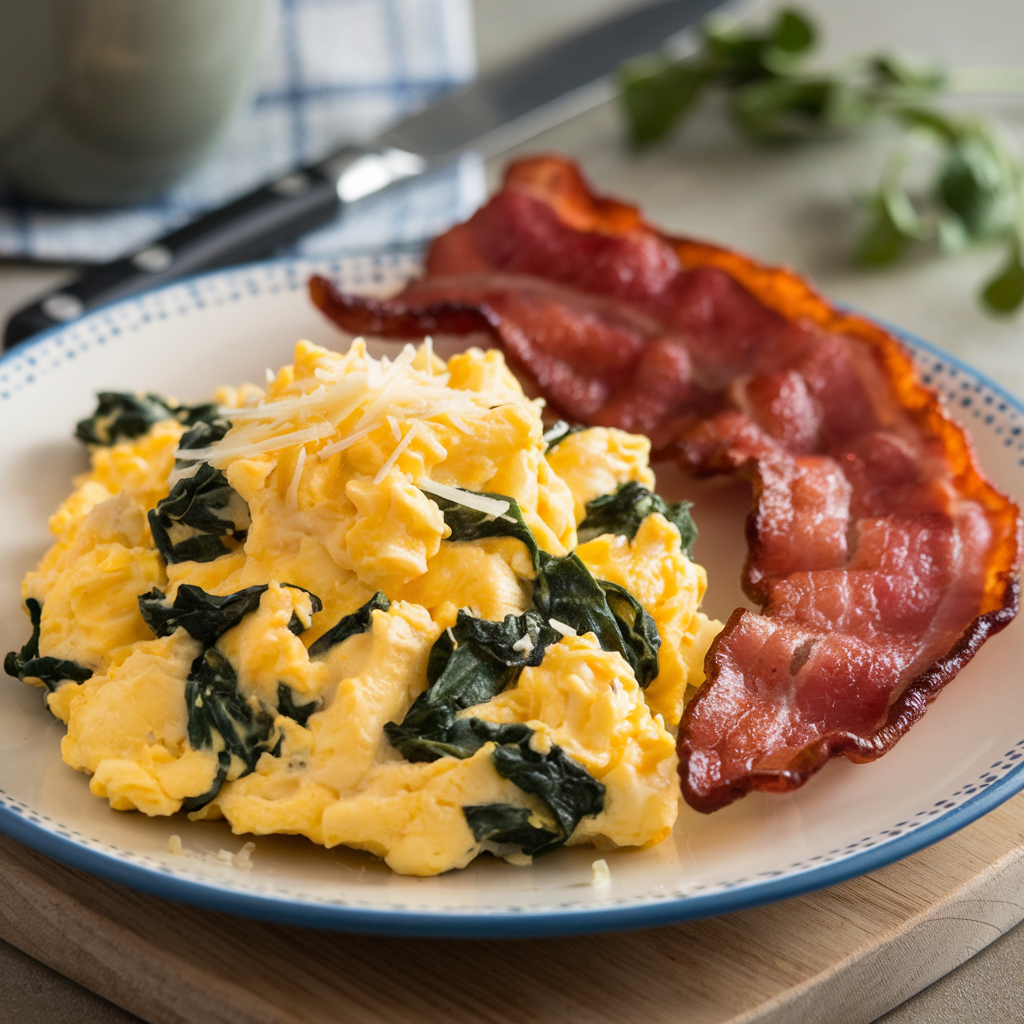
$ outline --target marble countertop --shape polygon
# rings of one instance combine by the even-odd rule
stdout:
[[[1024,397],[1024,320],[1021,315],[993,320],[974,299],[981,283],[1000,262],[1002,253],[988,249],[944,260],[923,254],[883,273],[853,270],[847,257],[859,222],[856,197],[872,187],[896,137],[882,129],[859,139],[815,144],[795,149],[753,150],[731,133],[720,105],[710,101],[672,141],[638,157],[624,149],[620,117],[614,103],[605,103],[520,147],[520,151],[558,150],[577,158],[597,188],[640,202],[650,220],[673,232],[706,238],[739,248],[766,262],[786,264],[813,278],[830,297],[917,334],[972,364],[1013,393]],[[1024,27],[1024,4],[1015,0],[856,0],[805,0],[800,4],[823,28],[822,62],[881,48],[899,48],[943,59],[958,66],[1019,66]],[[881,1019],[887,1024],[932,1024],[968,1020],[986,1024],[1018,1019],[1024,998],[1024,924],[990,945],[967,963]],[[0,1024],[126,1024],[137,1019],[0,942]],[[474,0],[480,65],[492,67],[570,28],[632,2],[623,0]],[[0,316],[68,275],[68,268],[0,264]],[[1024,149],[1024,97],[970,100],[971,108],[996,114]],[[755,16],[773,5],[748,2],[735,9]],[[487,167],[492,183],[498,178],[503,160]]]

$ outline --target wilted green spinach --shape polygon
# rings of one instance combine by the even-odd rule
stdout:
[[[207,646],[214,644],[219,637],[241,622],[242,618],[259,607],[261,596],[269,587],[265,584],[252,586],[225,596],[209,594],[196,585],[180,584],[173,603],[168,602],[165,594],[156,588],[138,598],[141,615],[157,637],[170,636],[180,625],[192,636]],[[298,616],[293,613],[289,628],[297,635],[305,630]],[[310,596],[312,614],[322,611],[322,603],[317,595],[304,591]]]
[[[25,603],[29,613],[33,631],[29,639],[19,652],[9,652],[4,659],[4,667],[7,674],[21,680],[38,677],[52,693],[62,681],[69,680],[80,683],[91,677],[93,671],[70,659],[61,659],[50,656],[39,657],[39,643],[41,624],[41,607],[38,601],[29,597]]]
[[[247,504],[231,486],[222,472],[207,463],[198,463],[192,475],[180,477],[175,481],[168,497],[161,500],[148,516],[155,545],[168,564],[186,561],[208,562],[230,552],[222,538],[227,537],[244,540],[251,522]]]
[[[502,623],[476,619],[462,611],[454,627],[445,631],[434,645],[428,664],[428,689],[417,698],[401,724],[388,723],[384,729],[390,743],[409,761],[432,761],[444,756],[468,758],[490,741],[496,744],[491,756],[496,770],[523,791],[539,798],[549,810],[553,822],[532,824],[530,811],[505,805],[483,805],[464,808],[464,815],[476,839],[518,846],[530,856],[547,852],[563,844],[583,817],[600,813],[604,804],[604,787],[555,744],[543,755],[529,745],[534,731],[524,724],[496,724],[459,713],[488,701],[514,684],[525,665],[539,665],[546,647],[562,638],[536,611],[530,610],[519,616],[508,615]]]
[[[309,658],[319,657],[327,653],[331,648],[355,635],[369,630],[372,624],[372,613],[376,610],[387,612],[391,604],[383,592],[377,591],[372,598],[355,611],[345,616],[336,624],[319,637],[309,648]]]
[[[514,498],[496,493],[473,492],[481,496],[507,502],[509,506],[507,512],[500,516],[493,516],[432,493],[428,495],[443,513],[445,522],[451,531],[449,541],[470,541],[491,537],[507,536],[523,541],[530,553],[535,569],[538,565],[539,548],[529,528],[524,521],[520,507]]]
[[[692,559],[692,549],[697,537],[697,530],[689,511],[693,504],[686,500],[670,504],[637,482],[630,481],[620,485],[613,494],[601,495],[586,504],[586,516],[577,529],[579,542],[584,543],[606,533],[615,533],[632,540],[644,519],[655,512],[659,513],[676,526],[680,534],[682,550]]]
[[[84,443],[109,446],[141,436],[160,420],[174,419],[187,426],[192,426],[198,422],[213,420],[217,415],[217,406],[211,403],[184,405],[152,393],[124,393],[102,392],[97,395],[98,405],[92,416],[79,422],[74,435]]]

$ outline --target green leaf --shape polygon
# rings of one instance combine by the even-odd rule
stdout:
[[[212,646],[221,635],[238,624],[246,615],[258,609],[262,594],[268,589],[267,585],[256,585],[225,596],[213,595],[192,584],[180,584],[173,605],[168,601],[165,593],[156,588],[137,598],[143,619],[157,637],[169,637],[180,625],[192,636],[206,646]]]
[[[623,618],[618,617],[609,604],[608,594],[612,592],[621,613],[624,607],[617,585],[595,579],[575,553],[558,559],[542,551],[540,569],[534,581],[533,599],[537,609],[545,619],[554,619],[573,628],[578,634],[595,633],[602,650],[619,652],[632,669],[639,685],[644,688],[656,677],[658,670],[657,654],[661,641],[652,618],[639,604]]]
[[[217,417],[217,407],[209,402],[194,406],[180,405],[154,393],[122,393],[104,392],[98,394],[98,405],[95,414],[77,424],[75,436],[84,443],[108,446],[144,435],[155,423],[169,419],[175,419],[187,425]]]
[[[519,847],[523,853],[532,856],[559,839],[560,834],[529,823],[534,814],[530,809],[507,804],[496,804],[466,806],[462,808],[464,816],[476,841]]]
[[[720,80],[744,81],[770,74],[765,67],[763,58],[766,51],[773,47],[772,33],[738,29],[728,26],[717,18],[712,17],[705,20],[702,25],[707,64],[715,70]]]
[[[296,703],[294,690],[283,682],[278,685],[277,695],[278,713],[292,719],[302,726],[306,726],[309,718],[319,707],[319,701],[315,700],[302,704]]]
[[[1016,243],[1011,249],[1009,259],[1002,269],[985,286],[982,293],[982,300],[992,310],[999,313],[1010,313],[1017,309],[1024,300],[1024,267],[1022,263],[1020,246]]]
[[[231,426],[228,420],[220,418],[213,418],[197,422],[187,431],[182,435],[178,445],[179,450],[193,450],[207,447],[216,443],[223,439]],[[176,468],[182,468],[192,466],[194,462],[178,459],[176,463]]]
[[[561,639],[561,634],[549,626],[537,611],[529,610],[518,616],[508,615],[501,623],[474,618],[464,611],[459,612],[455,626],[443,632],[433,647],[428,664],[428,689],[417,698],[401,724],[389,723],[384,727],[389,741],[408,761],[434,760],[445,755],[468,757],[484,743],[466,719],[458,720],[458,713],[470,707],[488,702],[515,682],[523,667],[539,665],[547,647]]]
[[[935,135],[949,143],[955,143],[959,136],[959,127],[953,119],[939,111],[920,107],[908,107],[896,111],[894,116],[908,127],[917,128]]]
[[[19,652],[9,652],[4,659],[4,667],[7,674],[20,680],[38,678],[53,693],[63,681],[83,682],[92,676],[93,672],[72,660],[39,655],[39,643],[41,624],[41,606],[34,598],[28,598],[25,603],[29,613],[32,626],[31,636]]]
[[[222,472],[207,463],[191,464],[191,475],[177,478],[167,498],[161,500],[148,516],[155,545],[168,564],[185,561],[210,562],[231,550],[220,539],[229,535],[237,540],[244,540],[251,521],[247,504],[230,485]]]
[[[675,124],[684,118],[695,105],[708,81],[708,75],[704,70],[685,62],[670,62],[661,58],[648,58],[624,64],[619,73],[620,91],[632,145],[638,149],[649,145],[665,136]]]
[[[939,215],[936,220],[937,236],[941,250],[948,254],[954,254],[963,251],[970,243],[970,239],[960,218],[952,215]]]
[[[599,580],[599,584],[604,592],[606,600],[624,641],[625,650],[629,652],[626,657],[634,671],[634,675],[641,687],[645,688],[658,674],[658,654],[661,642],[656,624],[652,617],[628,590],[612,582]]]
[[[377,611],[387,612],[390,607],[390,602],[383,592],[377,591],[372,598],[355,611],[341,618],[337,623],[318,638],[308,649],[309,658],[321,657],[329,652],[334,646],[343,642],[353,636],[368,631],[372,625],[372,612]]]
[[[759,79],[737,87],[732,93],[730,109],[737,127],[752,141],[763,144],[792,142],[818,135],[833,127],[830,117],[834,84],[826,78],[792,78],[780,77]]]
[[[536,796],[546,804],[558,826],[557,832],[528,826],[528,816],[501,811],[486,812],[478,806],[471,807],[465,817],[476,838],[518,845],[532,855],[548,852],[566,841],[583,816],[602,812],[605,788],[554,744],[545,755],[537,753],[529,746],[534,731],[525,724],[497,724],[459,713],[489,701],[515,683],[524,666],[539,664],[547,647],[562,638],[532,609],[518,617],[510,615],[502,622],[480,621],[460,611],[456,625],[440,637],[432,653],[429,687],[414,703],[401,724],[388,722],[384,732],[393,747],[409,761],[433,761],[445,756],[467,759],[488,742],[496,744],[491,756],[496,770],[525,792]],[[532,647],[516,650],[526,636]]]
[[[226,657],[216,647],[209,647],[193,661],[185,688],[187,719],[187,734],[190,746],[195,750],[218,749],[218,769],[211,788],[201,796],[190,798],[187,809],[194,810],[214,798],[230,767],[232,755],[237,757],[245,763],[243,775],[251,773],[263,752],[274,752],[274,712],[260,703],[251,701],[239,691],[236,672]],[[222,741],[218,746],[214,740],[217,736]]]
[[[775,47],[795,53],[804,51],[812,47],[816,41],[816,33],[813,25],[803,13],[794,9],[786,8],[778,12],[775,25],[771,34],[771,42]]]
[[[975,241],[1000,237],[1010,231],[1018,218],[1020,206],[1020,172],[998,141],[979,126],[963,130],[941,168],[937,184],[937,195],[940,202],[960,219],[968,236]]]
[[[901,255],[909,238],[894,221],[886,203],[879,198],[873,202],[869,221],[854,250],[854,261],[860,266],[883,266],[893,262]]]
[[[691,558],[693,546],[698,536],[697,529],[690,514],[692,502],[684,501],[670,504],[637,482],[629,481],[619,486],[614,493],[600,496],[587,503],[585,517],[577,529],[579,543],[584,543],[600,535],[610,533],[621,535],[632,541],[643,520],[653,513],[659,513],[676,526],[680,534],[682,550]]]
[[[199,587],[191,584],[180,584],[173,603],[168,602],[166,595],[156,588],[138,598],[140,611],[145,622],[158,637],[169,636],[180,626],[206,646],[211,646],[227,631],[240,623],[245,616],[258,609],[262,595],[268,588],[266,584],[252,586],[225,596],[209,594]],[[319,598],[303,588],[295,587],[309,594],[313,614],[323,609]],[[298,623],[297,616],[292,617]]]
[[[897,89],[903,101],[926,99],[948,88],[949,76],[945,68],[937,62],[898,52],[888,52],[872,55],[867,61],[868,71],[877,86]]]
[[[534,568],[537,567],[540,550],[529,528],[525,522],[520,508],[515,499],[503,494],[465,491],[469,493],[510,503],[505,515],[495,517],[437,495],[425,492],[443,513],[445,523],[452,530],[448,540],[452,542],[472,541],[490,537],[511,537],[524,543],[530,553]]]
[[[605,787],[591,776],[584,767],[567,756],[561,747],[553,745],[547,754],[536,753],[530,746],[532,731],[525,725],[492,726],[497,745],[492,754],[492,760],[497,771],[523,791],[539,798],[552,813],[562,834],[536,853],[545,853],[561,845],[570,837],[582,818],[600,814],[604,808]]]
[[[588,428],[581,426],[572,426],[563,420],[559,420],[543,434],[542,439],[546,443],[545,453],[549,452],[555,447],[568,437],[576,433],[586,430]]]
[[[871,199],[869,209],[869,222],[855,249],[853,261],[863,266],[882,266],[899,258],[908,242],[929,238],[932,228],[920,215],[904,188],[902,179],[906,162],[906,155],[901,152],[890,157],[885,170],[880,191]]]

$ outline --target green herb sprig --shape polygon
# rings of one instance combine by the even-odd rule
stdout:
[[[954,117],[933,104],[940,96],[979,91],[1021,91],[1024,78],[998,70],[950,72],[937,64],[893,53],[879,53],[849,60],[828,71],[807,68],[818,34],[810,18],[794,9],[782,9],[767,27],[759,29],[727,27],[714,18],[704,23],[696,52],[680,60],[656,54],[629,62],[620,69],[621,96],[632,144],[639,150],[665,137],[710,89],[725,89],[731,118],[738,132],[755,144],[775,145],[842,136],[885,118],[909,132],[907,143],[888,159],[878,188],[865,198],[866,224],[852,254],[858,265],[880,267],[898,260],[912,244],[931,243],[949,254],[979,244],[1002,244],[1007,252],[1003,266],[983,287],[979,298],[991,312],[1010,313],[1024,301],[1024,165],[997,125],[975,116]],[[929,184],[917,189],[910,182],[922,179],[919,169]]]

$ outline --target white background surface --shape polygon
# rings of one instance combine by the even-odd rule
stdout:
[[[851,196],[872,185],[893,138],[882,131],[867,139],[773,152],[753,152],[730,133],[717,110],[706,110],[668,145],[637,158],[623,151],[617,112],[610,106],[593,111],[547,134],[523,150],[556,149],[578,157],[597,187],[640,201],[651,219],[673,231],[703,236],[741,248],[766,261],[786,263],[811,276],[832,296],[919,334],[979,367],[1018,395],[1024,395],[1024,327],[1019,317],[995,322],[985,316],[972,299],[978,286],[1001,256],[991,251],[944,261],[921,259],[881,275],[852,271],[845,259],[857,223]],[[825,32],[824,58],[893,45],[948,59],[960,65],[1020,65],[1024,25],[1024,3],[1015,0],[814,0],[800,5],[816,15]],[[1024,933],[1020,928],[884,1019],[887,1023],[1024,1020]],[[625,4],[618,0],[475,0],[481,65],[493,65],[563,30]],[[120,1022],[130,1018],[41,967],[12,951],[0,957],[1,1021]],[[0,315],[62,275],[63,271],[0,266]],[[1024,98],[971,104],[997,110],[1019,138],[1024,139]]]

